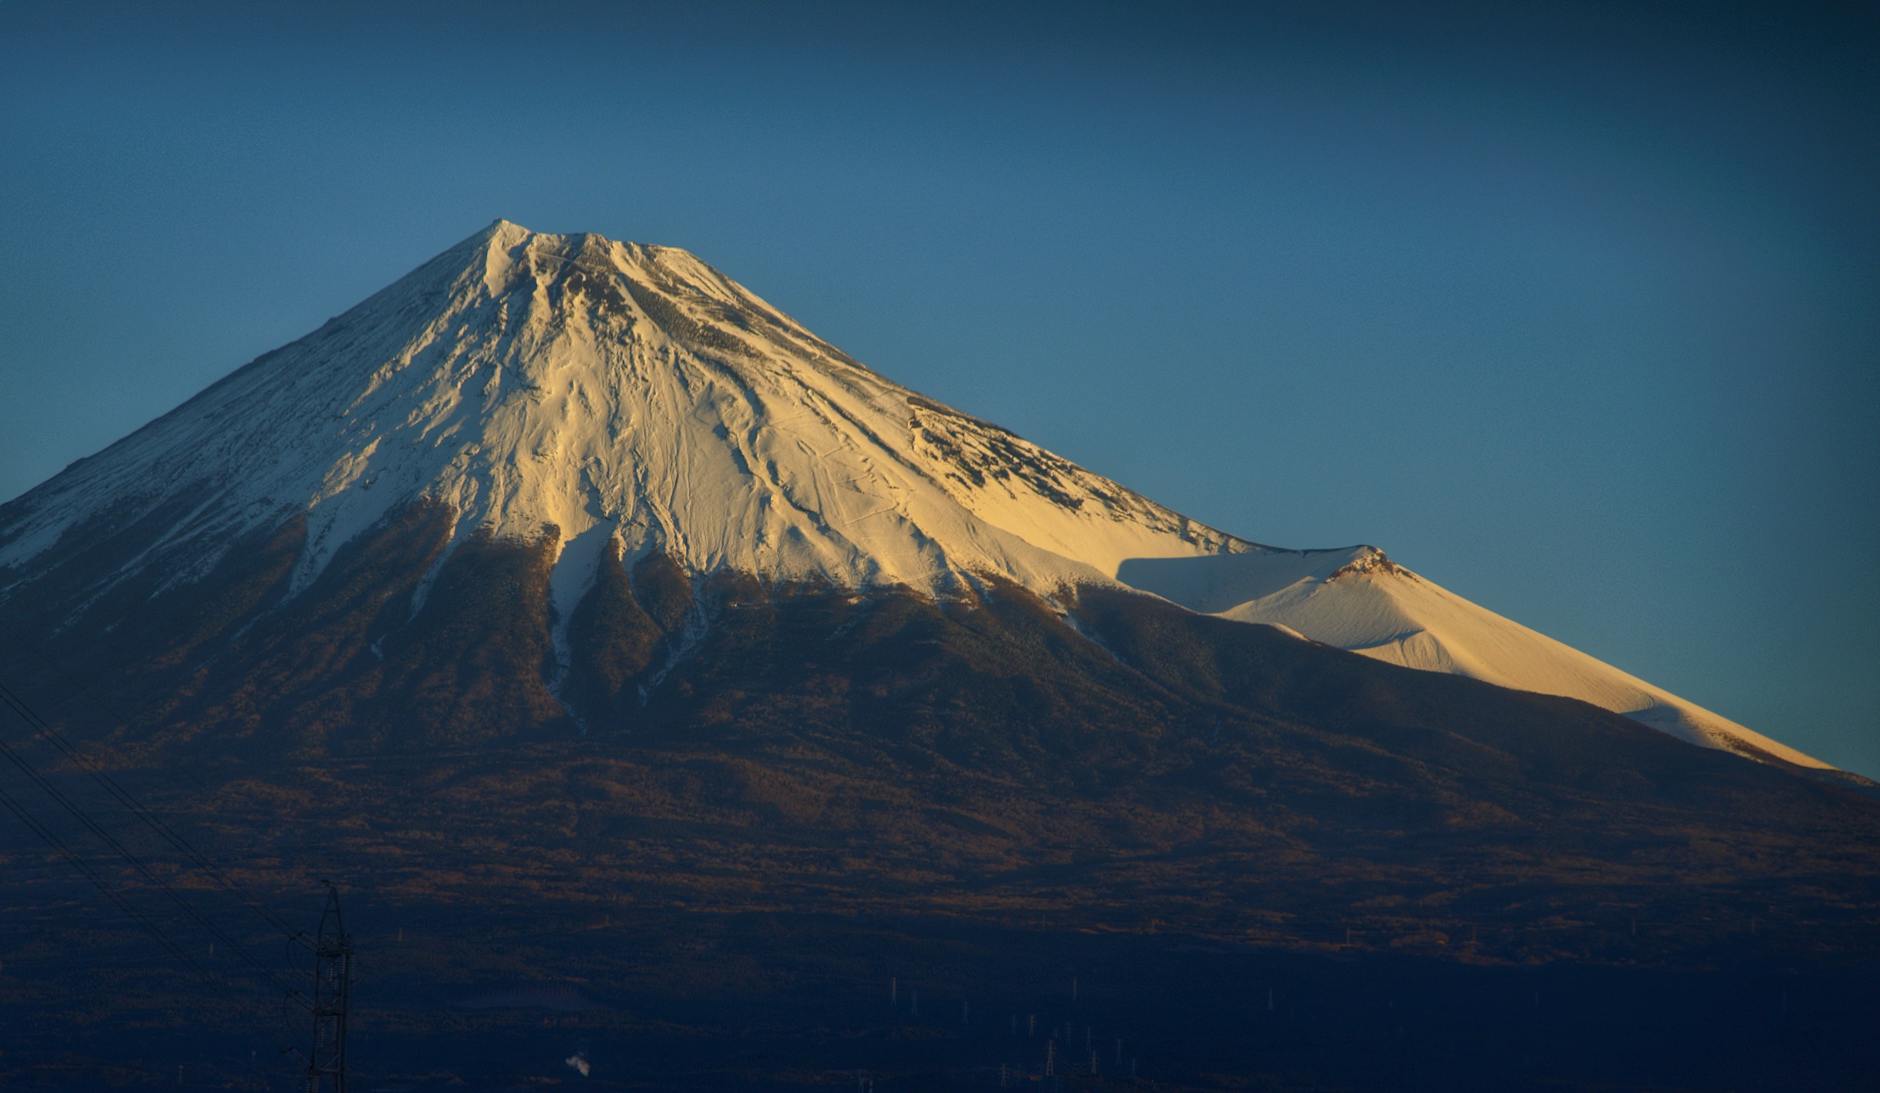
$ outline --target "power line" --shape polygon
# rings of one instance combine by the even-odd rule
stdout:
[[[304,1006],[310,1005],[301,994],[281,982],[273,970],[264,965],[243,946],[200,912],[163,879],[154,873],[146,863],[34,768],[29,761],[4,740],[0,740],[0,756],[8,760],[43,792],[63,808],[87,830],[102,841],[133,867],[144,880],[164,893],[193,922],[213,936],[251,966],[277,989]]]
[[[42,823],[22,804],[0,787],[0,805],[17,817],[24,826],[54,850],[89,881],[97,891],[130,920],[143,929],[177,964],[196,976],[208,990],[219,991],[230,984],[226,978],[188,954],[183,948],[154,918],[138,908],[112,887],[92,865],[55,832]]]
[[[39,642],[9,645],[9,652],[22,651],[29,653],[44,667],[64,680],[67,685],[59,699],[69,705],[74,697],[79,697],[105,716],[106,720],[119,726],[133,726],[141,719],[127,715],[115,702],[108,699],[106,680],[82,680],[63,664],[48,654]],[[211,788],[190,770],[172,768],[169,772],[172,777],[190,782],[194,789],[207,795]],[[10,675],[10,665],[0,666],[0,677]]]
[[[273,970],[254,957],[248,949],[193,906],[134,853],[35,768],[20,752],[0,737],[0,754],[150,883],[174,902],[189,918],[258,973],[278,993],[283,1003],[307,1012],[311,1007],[303,994],[286,986]],[[194,974],[210,991],[221,991],[231,984],[225,975],[192,957],[156,919],[114,890],[96,867],[17,799],[0,788],[0,803],[90,882],[94,888],[127,917],[142,927],[177,964]],[[243,897],[244,902],[273,923],[279,923],[242,894],[239,888],[88,757],[83,756],[13,692],[0,683],[0,702],[50,740],[112,792],[112,796],[224,885]],[[290,943],[305,941],[285,929]]]
[[[118,726],[129,726],[137,722],[102,694],[97,686],[88,684],[34,643],[23,648],[68,684],[67,694],[81,696]],[[183,848],[198,865],[226,888],[237,895],[272,927],[311,952],[312,946],[306,939],[305,931],[295,929],[267,910],[192,848]],[[28,710],[33,721],[86,769],[95,771],[102,780],[110,781],[101,764],[82,755],[48,720]],[[212,792],[209,786],[187,768],[179,769],[172,767],[166,772],[173,778],[180,777],[189,781],[205,798]],[[146,823],[158,823],[152,810],[142,809],[150,817]],[[25,701],[9,690],[14,700],[24,707]],[[171,830],[169,837],[180,841],[182,837]],[[0,682],[0,691],[7,688]]]
[[[115,906],[129,918],[144,928],[173,958],[199,975],[212,988],[221,985],[210,970],[186,954],[153,919],[132,905],[110,886],[98,872],[53,831],[39,822],[35,816],[0,787],[0,804],[15,815],[31,831],[55,850],[83,875]]]
[[[12,690],[0,681],[0,699],[62,753],[90,774],[124,807],[205,873],[233,894],[272,928],[311,951],[313,947],[305,938],[304,932],[295,930],[251,897],[173,829],[126,790],[95,760],[85,755],[48,722],[37,714]]]
[[[84,753],[13,690],[0,681],[0,701],[108,791],[112,798],[229,892],[284,938],[286,948],[297,944],[321,957],[323,950],[310,943],[304,931],[296,930],[263,906],[108,773],[104,764]],[[314,1012],[318,1021],[320,1003],[287,986],[241,944],[203,916],[111,834],[89,818],[2,739],[0,751],[43,790],[172,899],[193,920],[235,952],[279,992],[280,1003],[290,1011]],[[114,905],[141,924],[175,960],[201,977],[212,989],[217,985],[208,968],[192,958],[156,922],[119,895],[53,831],[37,820],[21,803],[9,796],[5,807],[82,872]],[[116,722],[127,726],[132,721],[113,709],[63,667],[35,647],[30,650],[72,686],[72,693],[85,695]],[[291,1047],[283,1047],[281,1054],[301,1054]],[[326,918],[322,917],[323,943]],[[208,792],[198,780],[197,787]]]

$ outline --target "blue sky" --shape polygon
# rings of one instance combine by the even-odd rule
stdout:
[[[1388,4],[242,5],[3,2],[0,19],[0,497],[11,497],[349,305],[492,219],[688,247],[894,379],[1008,427],[1211,524],[1281,546],[1372,542],[1462,594],[1827,760],[1880,776],[1880,577],[1873,562],[1880,462],[1880,137],[1876,15],[1848,6],[1471,5],[1407,12]]]

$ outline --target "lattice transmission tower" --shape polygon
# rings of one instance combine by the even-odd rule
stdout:
[[[337,887],[326,880],[327,898],[321,917],[315,949],[315,986],[312,1010],[315,1022],[313,1044],[306,1073],[308,1093],[344,1093],[347,1087],[345,1051],[352,951],[350,937],[345,931]]]

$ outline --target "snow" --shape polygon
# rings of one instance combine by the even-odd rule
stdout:
[[[62,531],[101,514],[132,520],[177,491],[212,486],[211,500],[151,548],[188,543],[205,569],[237,535],[280,521],[284,505],[305,511],[309,542],[294,585],[314,580],[340,546],[404,503],[427,497],[455,510],[452,544],[480,531],[534,541],[552,524],[561,544],[551,582],[559,659],[567,660],[565,628],[610,539],[629,560],[662,549],[695,575],[730,567],[775,580],[818,579],[857,589],[899,584],[933,596],[963,595],[994,575],[1047,595],[1080,582],[1122,582],[1200,611],[1274,625],[1380,659],[1587,699],[1700,743],[1751,746],[1809,765],[1821,764],[1446,592],[1385,561],[1372,547],[1300,552],[1266,547],[1199,524],[1013,435],[888,382],[683,249],[548,234],[499,220],[302,339],[253,361],[170,413],[7,506],[0,567],[20,564],[53,547]]]
[[[573,537],[559,541],[557,558],[551,570],[549,583],[552,618],[551,642],[555,657],[555,671],[550,683],[550,691],[561,699],[563,681],[573,661],[573,648],[569,636],[569,629],[576,607],[595,582],[608,547],[616,538],[611,524],[600,523]]]
[[[1828,765],[1476,604],[1398,566],[1348,572],[1332,578],[1310,575],[1267,587],[1245,601],[1217,612],[1230,619],[1288,626],[1319,641],[1404,667],[1457,674],[1507,687],[1575,698],[1618,712],[1693,743],[1738,751],[1747,746],[1802,766],[1826,769]],[[1353,560],[1366,560],[1368,548],[1358,548]]]

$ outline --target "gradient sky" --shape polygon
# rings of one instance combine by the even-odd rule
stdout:
[[[688,247],[893,379],[999,423],[1208,523],[1279,546],[1376,544],[1455,591],[1826,760],[1880,776],[1880,486],[1880,25],[1875,8],[1488,4],[1406,12],[1394,4],[734,5],[101,4],[0,0],[0,499],[16,495],[267,349],[298,336],[493,219]]]

